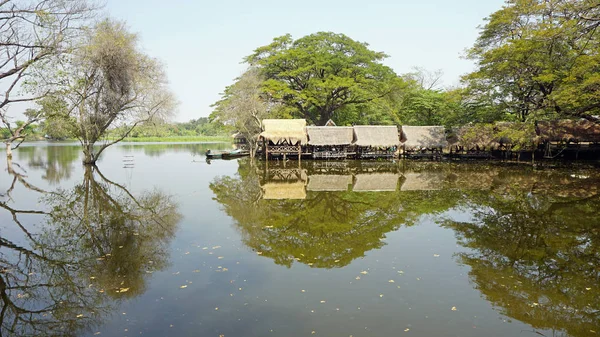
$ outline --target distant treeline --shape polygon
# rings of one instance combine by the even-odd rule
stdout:
[[[230,128],[220,123],[210,123],[208,117],[202,117],[197,119],[193,119],[187,122],[159,123],[145,123],[137,126],[129,135],[130,138],[147,138],[152,137],[156,138],[179,137],[227,137],[234,131]],[[28,141],[45,139],[56,140],[65,140],[72,139],[67,128],[63,128],[53,123],[47,123],[43,121],[39,123],[27,125],[24,132]],[[0,128],[0,139],[6,139],[10,137],[10,131],[5,128]],[[117,128],[110,131],[107,136],[116,136],[121,134],[123,130]],[[18,121],[14,124],[18,127],[25,123],[24,121]]]

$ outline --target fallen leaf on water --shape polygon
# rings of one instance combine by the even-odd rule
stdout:
[[[385,295],[382,294],[380,294],[379,297],[381,298]]]
[[[300,291],[303,293],[307,292],[303,289]]]
[[[361,271],[360,273],[364,275],[368,274],[368,272],[366,271]]]
[[[222,271],[228,271],[228,268],[222,268]]]
[[[102,332],[98,332],[94,333],[94,335],[100,335],[101,333]]]
[[[224,257],[223,256],[219,256],[218,259],[223,259]]]
[[[339,262],[341,260],[334,260],[335,263]]]
[[[439,257],[441,255],[437,254],[432,255],[435,257]]]
[[[84,316],[85,315],[81,314],[79,314],[75,317],[80,318]]]
[[[359,280],[361,279],[360,276],[358,276],[354,279]]]
[[[453,311],[457,311],[457,309],[454,305],[451,309]]]
[[[179,287],[182,289],[187,288],[187,285],[183,285]]]
[[[262,255],[264,253],[260,252],[257,252],[257,255]]]
[[[172,275],[179,275],[180,274],[179,270],[178,272],[172,273]]]
[[[315,334],[316,332],[317,331],[312,331],[311,334]]]
[[[216,306],[215,311],[219,310],[218,306],[217,308]]]
[[[203,247],[202,250],[207,250],[209,248],[207,247]]]
[[[212,247],[212,249],[217,249],[222,247],[219,245],[217,246]]]
[[[189,255],[190,253],[191,252],[186,252],[185,255]]]
[[[193,271],[193,273],[197,273],[201,271],[197,269]]]
[[[392,280],[387,281],[390,283],[395,283],[395,281],[391,279]]]
[[[326,303],[326,301],[325,300],[321,300],[320,303]]]
[[[407,328],[403,331],[406,332],[407,332],[411,329]]]
[[[121,288],[115,292],[119,293],[127,292],[127,291],[131,288]]]
[[[592,289],[593,288],[584,288],[588,291]]]

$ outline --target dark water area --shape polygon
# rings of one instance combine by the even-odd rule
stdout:
[[[246,159],[206,161],[204,151],[231,146],[223,144],[134,144],[120,144],[106,150],[96,168],[82,167],[80,148],[72,144],[27,144],[16,150],[11,162],[0,151],[0,327],[2,336],[383,336],[593,336],[600,333],[600,170],[592,164],[543,169],[492,162],[357,161],[251,162]]]

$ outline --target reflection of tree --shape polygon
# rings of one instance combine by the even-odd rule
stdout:
[[[40,170],[44,172],[43,178],[52,185],[57,185],[63,180],[71,177],[75,162],[79,157],[81,150],[78,146],[30,146],[26,147],[20,147],[16,154],[19,160],[27,161],[29,169]]]
[[[236,224],[242,233],[244,242],[250,247],[275,260],[277,264],[291,266],[294,260],[321,268],[341,267],[349,264],[353,259],[364,256],[366,251],[383,247],[385,234],[398,228],[403,225],[412,225],[421,215],[446,210],[456,203],[456,193],[447,191],[403,193],[397,192],[321,192],[309,191],[304,200],[261,200],[261,190],[259,182],[259,173],[247,163],[241,162],[237,177],[221,177],[214,180],[210,186],[215,194],[215,199],[224,206],[226,212],[236,220]]]
[[[169,197],[158,191],[147,192],[135,197],[123,186],[108,180],[96,167],[86,167],[83,182],[72,189],[43,194],[42,200],[50,206],[49,210],[38,215],[44,217],[42,229],[32,233],[26,230],[26,225],[19,224],[24,234],[21,240],[0,239],[0,304],[0,335],[21,336],[36,336],[41,335],[56,336],[71,335],[100,323],[103,316],[111,310],[112,302],[121,298],[134,296],[144,292],[145,275],[166,266],[168,258],[167,245],[173,235],[180,217],[176,206]]]
[[[598,289],[600,278],[600,231],[597,226],[600,221],[600,196],[590,196],[580,200],[559,199],[546,195],[536,195],[515,186],[509,192],[475,195],[470,197],[475,217],[471,223],[448,223],[449,227],[455,230],[461,244],[471,249],[470,252],[459,254],[459,261],[471,267],[470,275],[472,280],[491,303],[502,308],[504,314],[529,324],[538,329],[546,329],[565,332],[572,336],[587,336],[600,325],[600,293]],[[557,187],[559,195],[568,195]]]

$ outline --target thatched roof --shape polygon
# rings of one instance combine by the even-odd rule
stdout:
[[[330,119],[325,123],[325,126],[336,126],[336,123],[332,121],[334,120]]]
[[[263,127],[264,131],[260,134],[260,136],[276,144],[279,144],[285,141],[290,145],[294,145],[299,142],[303,145],[307,144],[306,124],[306,120],[302,119],[265,119],[263,122]]]
[[[385,147],[398,146],[400,143],[398,129],[396,126],[354,126],[355,144],[359,146]]]
[[[301,180],[296,182],[270,182],[266,183],[262,186],[263,194],[263,199],[305,199],[306,195],[305,184]]]
[[[446,141],[445,130],[444,126],[402,126],[402,138],[405,140],[403,144],[404,148],[409,150],[416,149],[423,149],[442,148],[448,146],[448,142]]]
[[[457,128],[453,128],[450,135],[447,139],[450,145],[462,146],[470,149],[477,147],[481,149],[491,149],[499,147],[500,145],[496,136],[496,132],[492,124],[481,124],[479,125],[467,125]]]
[[[399,178],[399,174],[389,173],[375,173],[373,174],[357,174],[353,189],[354,192],[379,191],[396,191]]]
[[[600,142],[600,124],[595,123],[587,120],[560,120],[556,121],[537,121],[536,132],[542,141],[568,141],[591,142]]]
[[[242,133],[238,132],[237,132],[230,136],[234,139],[244,139],[246,138]]]
[[[309,175],[309,180],[307,188],[308,191],[348,191],[348,186],[352,184],[352,175]]]
[[[442,189],[442,185],[445,179],[445,174],[441,172],[423,172],[419,173],[413,172],[404,173],[405,180],[401,187],[401,191],[419,191],[438,190]]]
[[[310,126],[306,128],[308,136],[308,144],[317,146],[334,145],[348,145],[352,143],[353,139],[353,127],[316,126]]]

